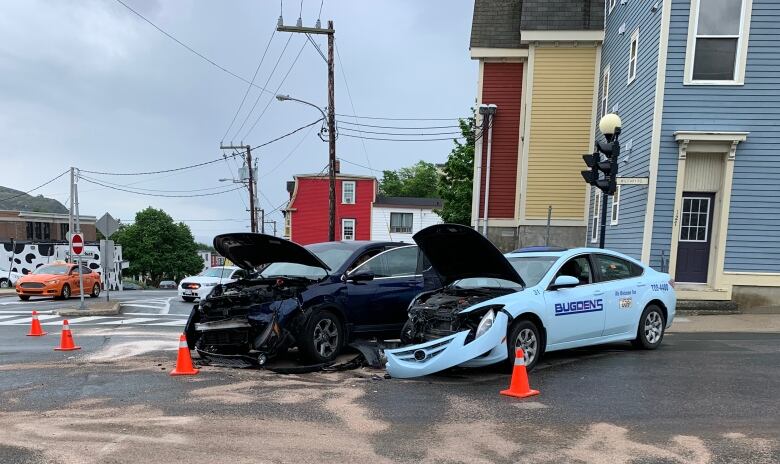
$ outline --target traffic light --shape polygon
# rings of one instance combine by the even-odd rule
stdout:
[[[596,143],[597,147],[597,151],[592,154],[581,155],[583,159],[590,170],[581,171],[582,176],[586,182],[597,187],[605,193],[611,195],[615,193],[616,189],[616,180],[618,169],[617,157],[620,149],[614,145],[614,142],[599,142]],[[602,161],[601,154],[605,155],[606,159]],[[600,178],[600,173],[604,173],[603,178]]]

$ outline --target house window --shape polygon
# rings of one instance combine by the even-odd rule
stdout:
[[[611,13],[613,10],[616,4],[616,0],[608,0],[609,5],[608,9],[608,13]]]
[[[355,204],[355,181],[342,181],[342,204]]]
[[[637,66],[638,56],[638,43],[639,29],[634,31],[631,37],[629,57],[628,70],[628,84],[634,81],[636,77]]]
[[[342,219],[342,240],[355,240],[355,219]]]
[[[64,223],[60,225],[60,235],[59,240],[67,240],[68,237],[69,225]]]
[[[600,223],[599,219],[600,215],[600,208],[602,197],[602,193],[600,189],[595,189],[594,199],[593,206],[594,204],[591,226],[592,231],[591,238],[592,243],[598,242],[599,236],[599,227]]]
[[[609,64],[604,71],[602,87],[601,113],[602,117],[608,113],[608,100],[609,92],[610,70]]]
[[[413,221],[413,213],[402,213],[390,212],[390,233],[412,233]]]
[[[284,237],[288,239],[291,237],[291,216],[292,212],[288,211],[285,215],[284,224]]]
[[[689,35],[688,52],[686,59],[686,83],[724,83],[729,84],[742,83],[744,79],[744,56],[747,50],[745,41],[748,29],[745,23],[750,14],[751,0],[692,0],[691,5],[691,17],[693,34]]]
[[[621,188],[620,184],[618,185],[614,194],[612,197],[611,214],[611,225],[618,225],[619,211]]]

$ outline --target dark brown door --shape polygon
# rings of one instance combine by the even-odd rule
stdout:
[[[714,193],[700,193],[684,192],[683,197],[680,234],[678,245],[675,280],[682,282],[705,283],[707,282],[712,229],[712,220],[714,204]]]

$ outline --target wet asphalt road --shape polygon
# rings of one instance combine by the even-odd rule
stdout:
[[[86,325],[73,330],[80,352],[60,353],[50,350],[57,337],[27,338],[19,326],[0,326],[0,463],[196,462],[449,462],[746,463],[780,463],[780,334],[750,333],[669,333],[659,351],[635,351],[627,343],[550,354],[531,376],[531,385],[541,391],[540,396],[520,401],[498,395],[510,379],[499,369],[461,370],[417,380],[382,379],[383,372],[367,370],[285,376],[268,372],[205,367],[198,376],[173,378],[166,374],[173,366],[178,327],[138,325]]]

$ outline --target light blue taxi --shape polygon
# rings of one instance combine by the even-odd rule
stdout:
[[[516,348],[522,348],[530,370],[545,352],[630,340],[637,348],[654,349],[660,345],[665,331],[674,321],[676,302],[674,283],[668,274],[658,272],[628,256],[610,250],[589,248],[559,249],[540,247],[523,249],[504,255],[488,240],[470,227],[441,223],[418,232],[413,238],[433,266],[428,275],[434,275],[442,282],[439,289],[418,295],[409,306],[409,317],[402,334],[402,340],[411,344],[398,349],[385,350],[387,373],[396,378],[407,378],[430,374],[455,366],[470,367],[484,366],[508,360],[512,365]]]

